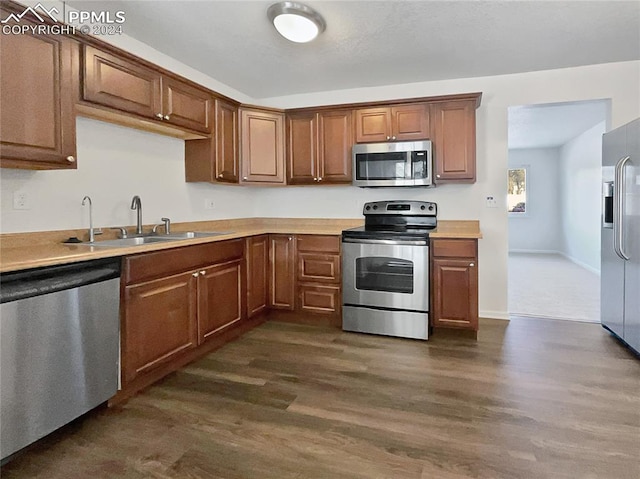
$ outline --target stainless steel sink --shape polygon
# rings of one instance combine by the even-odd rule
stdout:
[[[190,231],[188,232],[182,232],[172,233],[168,235],[152,235],[117,239],[83,243],[79,243],[87,246],[104,247],[127,247],[150,244],[184,240],[188,239],[203,238],[227,234],[230,232],[200,232]]]

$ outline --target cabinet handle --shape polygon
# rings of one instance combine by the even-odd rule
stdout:
[[[436,178],[440,178],[442,176],[438,174],[437,173]]]
[[[220,178],[223,178],[223,174],[220,174],[216,177]]]
[[[156,117],[162,120],[163,118],[163,117],[162,113],[158,113],[157,112]]]
[[[67,156],[66,158],[67,162],[72,163],[74,163],[76,161],[74,156]]]
[[[314,176],[313,181],[318,181],[318,179],[319,178],[315,177]]]
[[[203,270],[199,272],[200,276],[204,276],[206,273],[207,272]]]
[[[322,177],[319,177],[318,180],[318,182],[322,181]]]
[[[386,136],[386,139],[389,140],[391,139],[390,136]]]
[[[470,263],[469,265],[470,267],[474,267],[476,265],[474,263]]]
[[[164,118],[164,120],[170,120],[170,116],[169,115],[165,115]]]
[[[245,175],[243,178],[244,181],[247,181],[248,179]]]
[[[194,277],[198,277],[198,273],[196,272],[197,273],[192,273],[193,278]]]
[[[292,241],[293,238],[292,237],[288,237],[288,240],[291,241]]]
[[[391,140],[392,138],[392,140],[396,140],[396,136],[392,136]]]

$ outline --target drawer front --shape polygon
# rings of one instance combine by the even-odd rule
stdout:
[[[244,251],[244,243],[243,239],[237,239],[190,246],[126,257],[124,263],[124,280],[126,284],[136,283],[213,264],[220,263],[243,257]]]
[[[298,277],[299,281],[327,282],[339,284],[341,276],[340,263],[340,255],[327,255],[312,253],[298,253]]]
[[[477,241],[468,239],[434,239],[431,244],[432,252],[434,257],[456,257],[475,258],[477,255]]]
[[[340,314],[341,300],[340,287],[336,285],[299,284],[299,310],[313,313],[332,314]]]
[[[299,252],[312,252],[335,253],[340,253],[340,237],[331,235],[297,235],[297,248]]]

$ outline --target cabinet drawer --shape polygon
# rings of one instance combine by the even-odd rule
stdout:
[[[431,244],[433,256],[436,257],[456,257],[475,258],[477,255],[477,241],[468,239],[434,239]]]
[[[238,239],[184,247],[126,257],[124,263],[124,279],[126,284],[137,283],[151,279],[197,268],[206,265],[224,262],[243,257],[244,251],[244,243],[243,239]]]
[[[297,249],[301,252],[306,252],[340,253],[340,237],[331,235],[298,235],[297,240]]]
[[[339,314],[341,305],[341,296],[340,287],[335,285],[299,284],[299,310],[316,313],[335,314]]]
[[[340,255],[328,255],[313,253],[298,253],[298,277],[299,281],[308,281],[323,282],[340,283]]]

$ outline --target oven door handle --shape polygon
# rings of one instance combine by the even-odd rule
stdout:
[[[400,245],[421,246],[427,246],[428,242],[425,240],[405,240],[373,239],[346,238],[345,238],[341,238],[343,243],[366,244]]]

